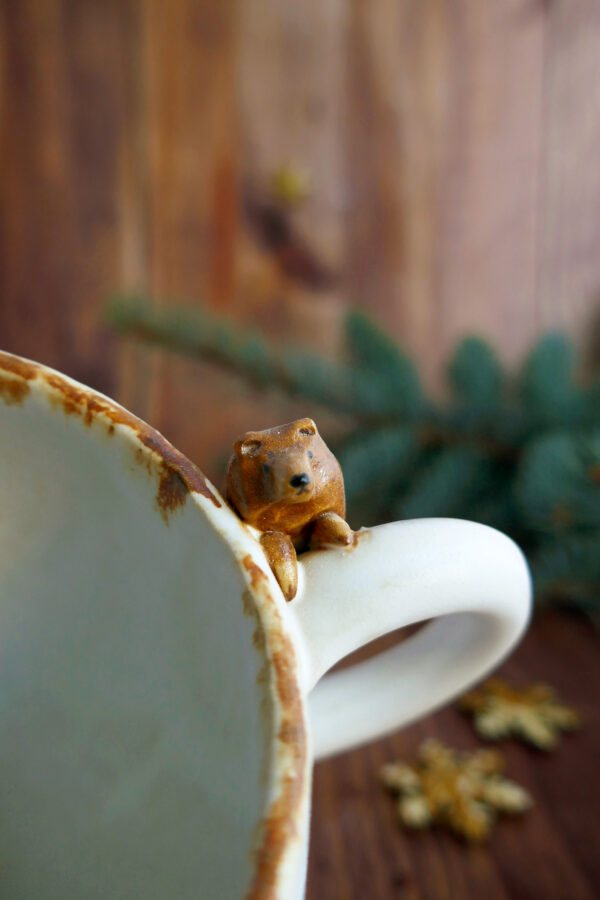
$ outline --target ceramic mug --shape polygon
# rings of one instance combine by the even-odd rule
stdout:
[[[406,520],[364,531],[354,550],[325,550],[300,557],[298,597],[286,605],[253,530],[241,522],[199,470],[155,431],[112,401],[45,367],[0,353],[0,896],[76,900],[195,898],[301,898],[304,890],[312,761],[380,736],[440,706],[496,665],[522,635],[530,610],[530,579],[521,551],[507,537],[483,525],[451,519]],[[383,633],[426,619],[436,619],[398,647],[319,680],[337,660]]]

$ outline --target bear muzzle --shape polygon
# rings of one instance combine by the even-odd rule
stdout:
[[[275,502],[285,501],[290,503],[305,502],[311,498],[315,489],[315,481],[306,459],[292,459],[288,457],[279,461],[279,465],[272,466],[269,473],[270,487],[269,493]]]
[[[294,488],[300,489],[304,493],[309,484],[310,486],[310,479],[309,475],[305,473],[301,473],[293,476],[290,480],[290,485]]]
[[[309,473],[305,472],[300,472],[292,475],[288,481],[288,487],[285,493],[291,502],[308,500],[312,496],[314,489],[314,483]],[[292,489],[290,493],[290,488]]]

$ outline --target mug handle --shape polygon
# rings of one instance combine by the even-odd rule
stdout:
[[[299,561],[299,591],[288,610],[294,619],[304,665],[305,689],[314,691],[309,700],[315,758],[323,758],[384,735],[436,709],[477,681],[504,658],[522,635],[529,619],[532,593],[528,567],[518,546],[501,532],[484,525],[456,519],[423,519],[387,524],[359,532],[357,544],[352,550],[335,549],[306,553]],[[354,650],[384,634],[407,625],[433,618],[437,619],[398,646],[318,680],[336,662]]]

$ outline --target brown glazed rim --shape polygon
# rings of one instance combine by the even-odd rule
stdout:
[[[284,625],[280,608],[284,601],[275,599],[272,576],[258,564],[247,539],[243,550],[230,537],[232,524],[247,535],[251,533],[235,515],[196,465],[175,448],[156,430],[110,399],[43,365],[0,351],[0,399],[9,405],[21,405],[33,391],[69,416],[80,418],[88,428],[97,422],[111,436],[117,432],[134,447],[136,461],[156,482],[155,507],[167,526],[175,511],[185,505],[189,498],[200,507],[217,531],[227,540],[240,566],[247,588],[242,599],[244,612],[256,620],[253,643],[263,663],[259,679],[270,695],[275,717],[273,750],[269,764],[270,800],[257,829],[253,854],[253,875],[245,900],[276,900],[283,895],[285,862],[295,853],[302,854],[302,832],[303,809],[309,785],[307,735],[304,702],[300,686],[300,665],[295,648]]]

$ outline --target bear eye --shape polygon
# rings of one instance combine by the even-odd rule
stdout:
[[[256,453],[261,448],[262,444],[261,440],[252,439],[248,439],[243,442],[241,446],[241,450],[244,455],[252,455]]]
[[[308,455],[309,458],[313,458],[313,452],[309,450],[307,455]]]
[[[270,466],[266,464],[263,464],[262,467],[263,472],[266,474],[270,472]]]

